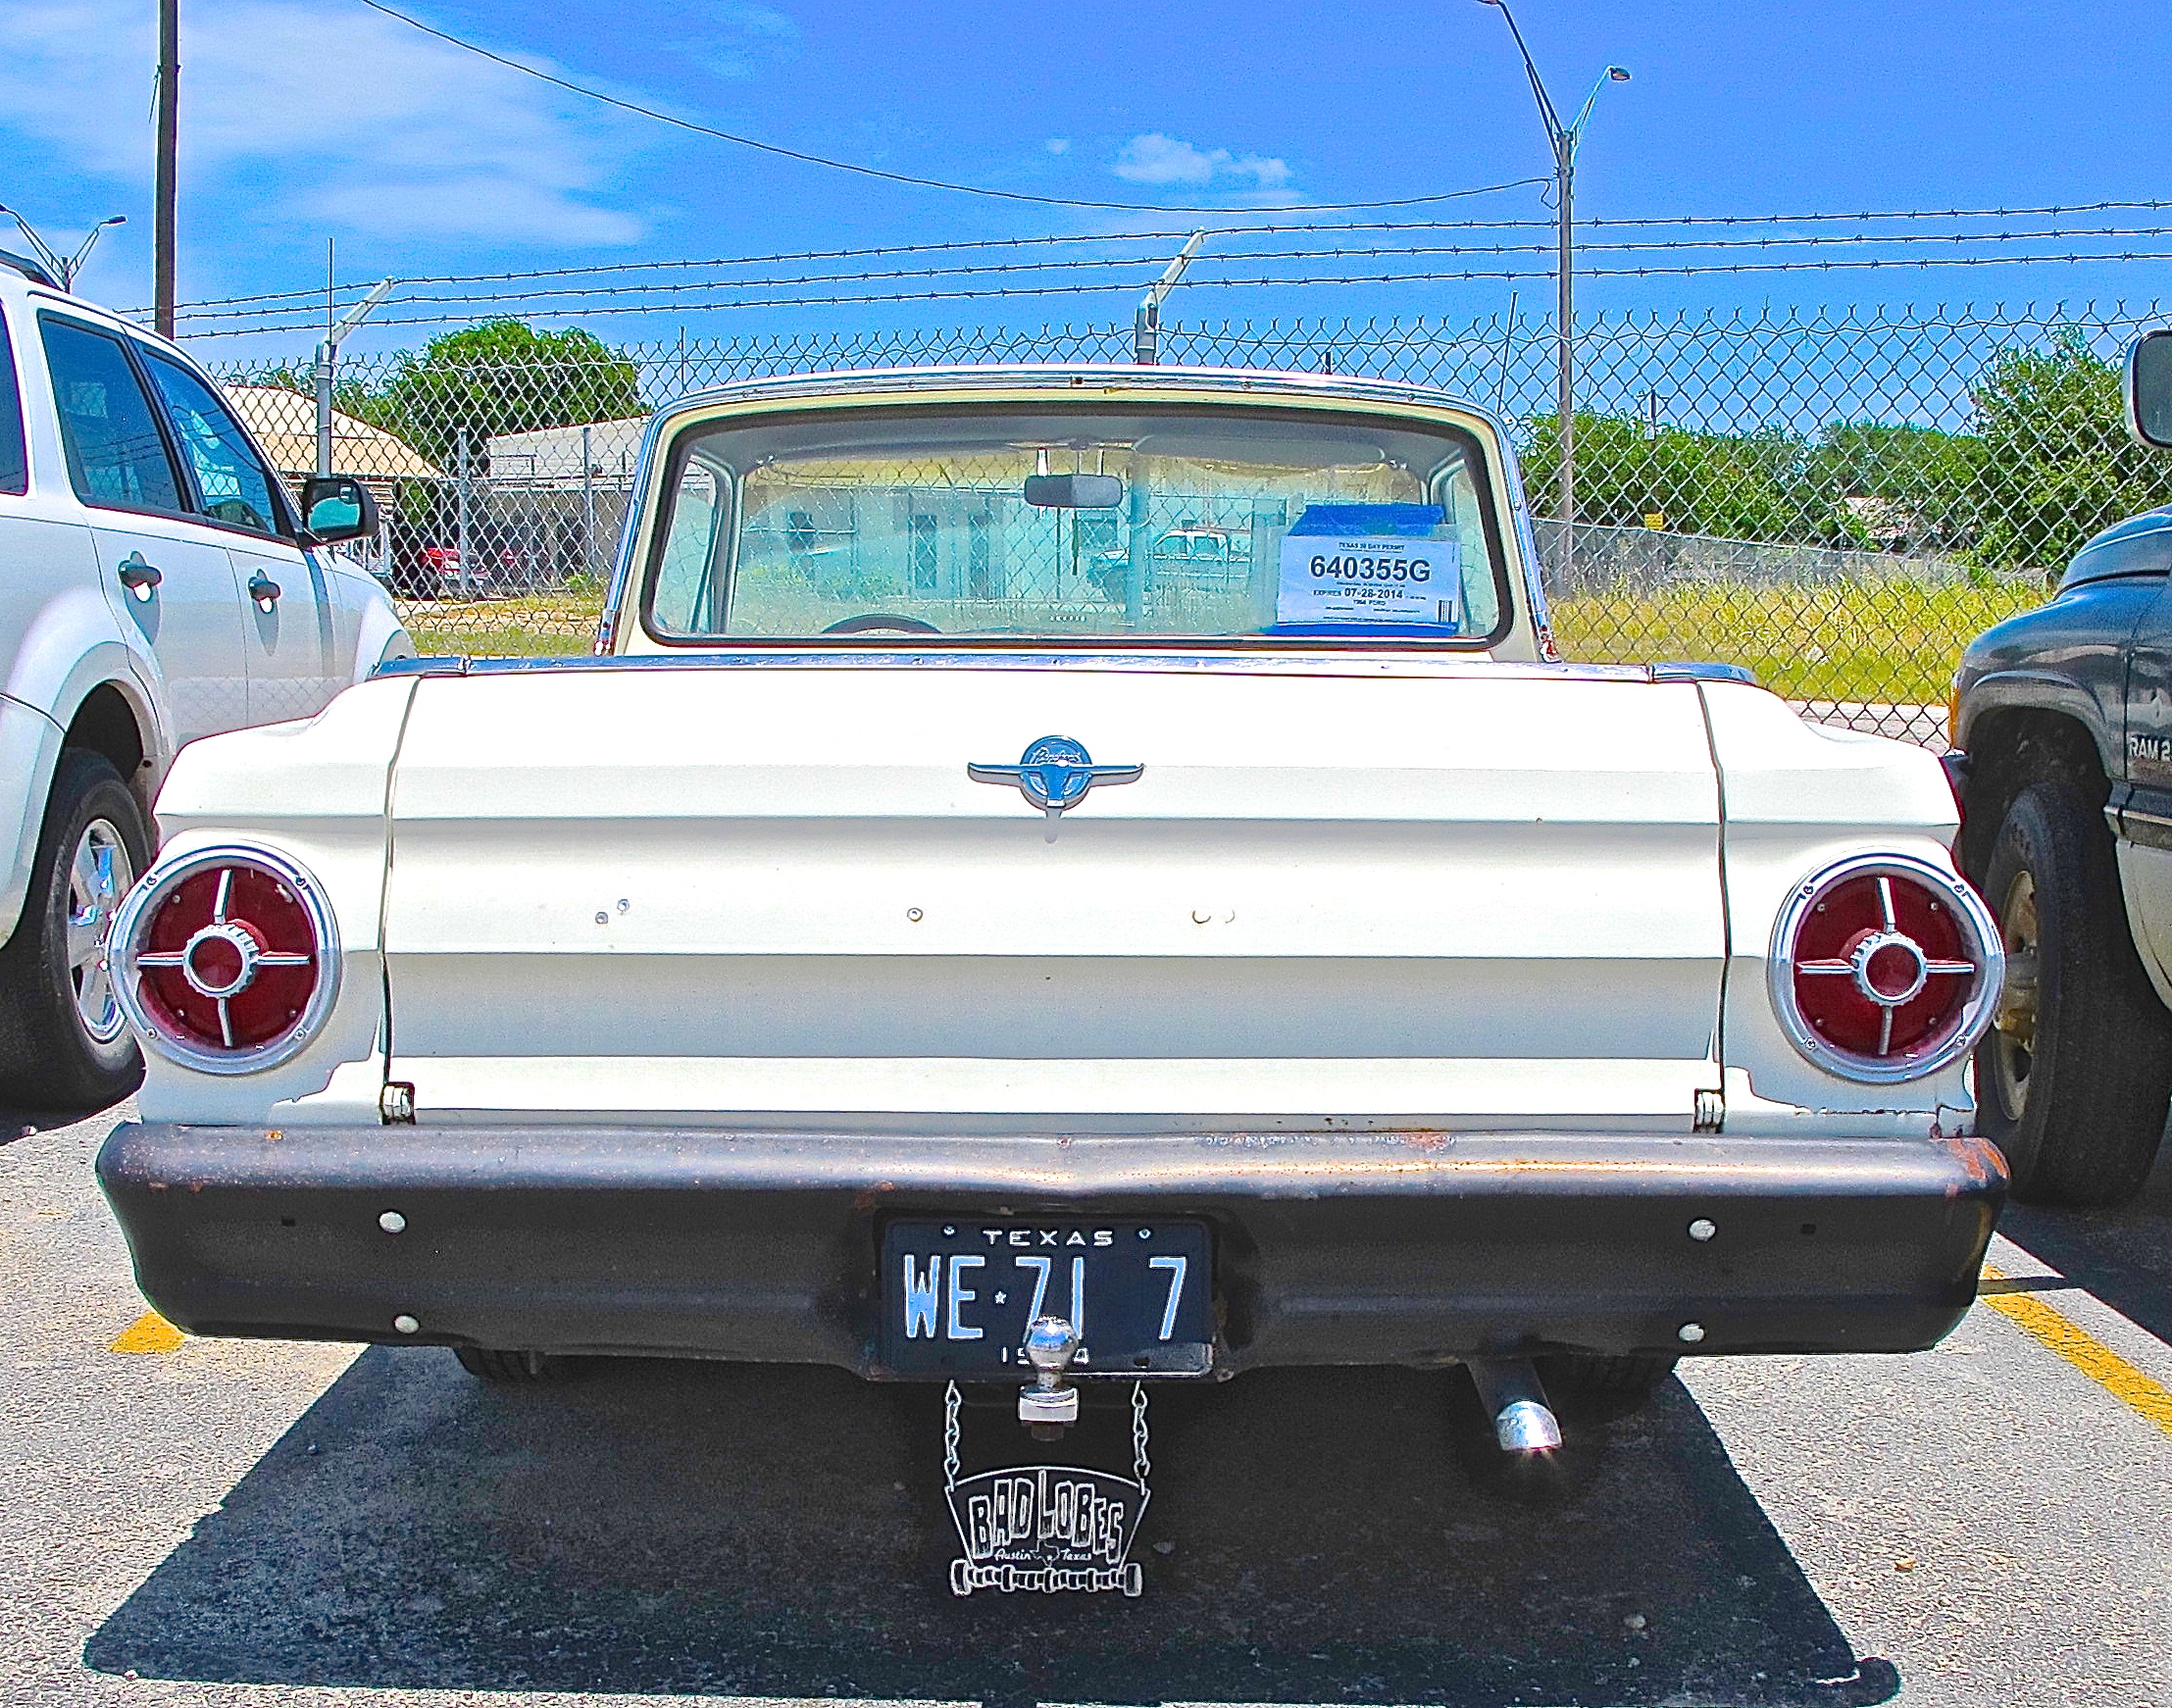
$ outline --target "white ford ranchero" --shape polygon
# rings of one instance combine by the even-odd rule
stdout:
[[[1153,368],[992,368],[809,377],[726,387],[658,414],[596,658],[408,661],[302,723],[207,738],[180,755],[158,806],[167,844],[116,924],[111,963],[150,1063],[138,1121],[116,1130],[98,1164],[151,1302],[192,1332],[449,1344],[483,1375],[539,1374],[554,1355],[615,1353],[830,1363],[876,1378],[1012,1383],[1030,1421],[1061,1421],[1076,1378],[1195,1378],[1289,1364],[1470,1365],[1514,1446],[1551,1438],[1543,1389],[1647,1389],[1685,1353],[1907,1351],[1932,1345],[1969,1306],[2006,1171],[1973,1128],[1965,1067],[2001,981],[1999,935],[1949,861],[1956,807],[1937,760],[1911,746],[1809,726],[1736,671],[1553,663],[1515,462],[1497,424],[1438,391],[1342,377]]]

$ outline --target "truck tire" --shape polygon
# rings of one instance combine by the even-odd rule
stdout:
[[[150,861],[150,839],[141,806],[109,760],[84,748],[65,748],[56,768],[22,918],[0,956],[0,1100],[27,1109],[84,1111],[105,1107],[127,1095],[141,1080],[141,1056],[116,1003],[103,963],[104,938],[118,903]]]
[[[1980,1132],[2000,1147],[2013,1177],[2012,1195],[2022,1202],[2074,1207],[2118,1205],[2138,1192],[2153,1162],[2172,1094],[2172,1017],[2159,1000],[2132,941],[2109,829],[2080,790],[2064,780],[2045,780],[2022,791],[2009,808],[1987,861],[1981,889],[1999,923],[2008,960],[2007,984],[1996,1019],[1975,1055]]]
[[[504,1383],[522,1383],[545,1380],[556,1374],[555,1361],[541,1352],[459,1346],[453,1348],[458,1362],[470,1374],[486,1381]]]

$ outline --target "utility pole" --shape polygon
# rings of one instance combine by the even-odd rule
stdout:
[[[1554,158],[1558,226],[1557,430],[1560,452],[1558,516],[1562,528],[1560,563],[1564,572],[1573,561],[1575,518],[1575,358],[1573,264],[1573,177],[1575,154],[1600,89],[1609,81],[1627,82],[1631,74],[1620,66],[1609,66],[1597,80],[1572,122],[1562,125],[1505,0],[1480,0],[1501,11],[1524,65]]]
[[[322,476],[331,474],[333,390],[340,344],[389,293],[396,281],[389,277],[377,284],[333,326],[328,327],[327,336],[320,346],[315,369],[317,414],[317,473]]]
[[[179,75],[177,0],[159,0],[159,57],[156,80],[157,134],[155,172],[154,296],[155,330],[161,335],[172,339],[176,328],[176,292],[177,108]]]
[[[1193,232],[1154,285],[1150,287],[1139,305],[1135,318],[1135,363],[1143,366],[1157,365],[1161,304],[1203,245],[1206,232],[1202,229]]]

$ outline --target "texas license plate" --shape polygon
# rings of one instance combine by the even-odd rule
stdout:
[[[963,1218],[892,1221],[884,1229],[882,1259],[882,1358],[886,1368],[901,1374],[959,1377],[1030,1377],[1020,1351],[1027,1327],[1037,1316],[1063,1316],[1081,1336],[1071,1373],[1077,1376],[1201,1375],[1210,1370],[1213,1333],[1211,1236],[1207,1225],[1193,1220]]]

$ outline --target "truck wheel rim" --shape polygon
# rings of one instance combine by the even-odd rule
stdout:
[[[126,1025],[116,993],[107,955],[107,943],[116,910],[134,879],[132,862],[119,829],[109,821],[97,818],[84,828],[71,862],[67,923],[69,975],[79,1022],[90,1040],[101,1047],[121,1039]]]
[[[2039,971],[2039,925],[2033,877],[2026,871],[2015,874],[2000,910],[2000,925],[2006,952],[2006,978],[1993,1030],[1993,1090],[2008,1123],[2018,1123],[2025,1113],[2040,1013]]]

